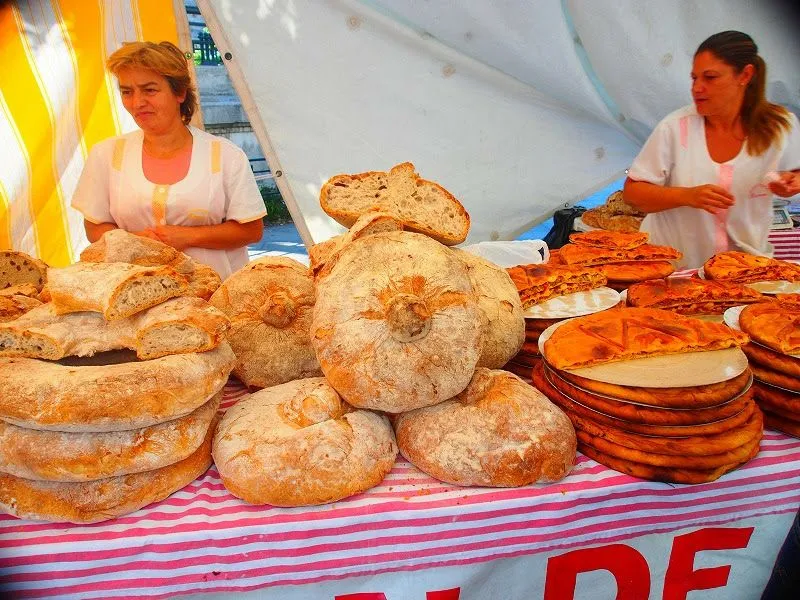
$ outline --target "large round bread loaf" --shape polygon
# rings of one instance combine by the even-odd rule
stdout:
[[[301,378],[320,375],[319,365],[311,345],[309,333],[315,296],[313,281],[306,267],[297,261],[281,257],[268,257],[252,262],[229,277],[213,295],[209,302],[224,312],[231,319],[231,328],[228,334],[228,340],[237,358],[234,374],[246,385],[254,387],[268,387]]]
[[[72,433],[26,429],[0,420],[0,472],[24,478],[57,481],[87,481],[157,469],[187,458],[201,445],[216,414],[222,395],[220,391],[213,398],[191,413],[183,417],[141,429],[116,432],[92,433]]]
[[[574,463],[576,451],[576,436],[568,417],[537,390],[511,373],[479,368],[467,388],[452,400],[399,415],[394,422],[400,452],[416,466],[437,479],[454,484],[511,487],[526,485],[538,481],[556,481],[566,476]]]
[[[467,387],[482,349],[482,318],[466,267],[449,248],[421,234],[401,231],[375,234],[355,241],[344,248],[330,273],[318,283],[312,330],[312,341],[325,376],[346,401],[355,406],[396,413],[434,404],[452,397]]]
[[[291,382],[259,391],[244,399],[228,410],[218,428],[214,439],[213,456],[223,482],[231,493],[251,503],[284,506],[312,505],[332,502],[366,490],[380,483],[393,466],[398,452],[391,428],[386,418],[370,411],[350,409],[323,378],[311,378]]]
[[[209,352],[173,355],[147,361],[97,366],[70,366],[27,358],[0,358],[0,419],[26,428],[73,432],[86,431],[90,432],[119,431],[146,427],[187,415],[203,404],[223,387],[235,362],[235,357],[227,343],[223,343]]]
[[[192,482],[205,472],[211,464],[211,442],[213,435],[214,423],[212,423],[201,446],[185,459],[156,470],[115,477],[83,482],[58,482],[30,480],[0,473],[0,509],[19,518],[60,522],[87,523],[99,522],[131,513],[154,502],[162,500]]]
[[[478,304],[485,318],[483,343],[480,357],[476,366],[492,369],[498,369],[504,366],[521,348],[525,339],[525,322],[521,300],[516,287],[506,270],[483,258],[466,251],[454,250],[459,258],[466,264],[471,283],[478,299]]]

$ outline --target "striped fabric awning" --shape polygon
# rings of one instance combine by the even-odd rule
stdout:
[[[82,215],[68,206],[90,148],[100,140],[133,130],[136,125],[123,107],[112,77],[104,69],[105,59],[125,41],[145,40],[178,42],[177,9],[183,12],[183,7],[168,0],[20,0],[0,3],[0,58],[5,76],[0,77],[0,249],[15,249],[37,256],[52,266],[63,266],[72,263],[86,244]]]

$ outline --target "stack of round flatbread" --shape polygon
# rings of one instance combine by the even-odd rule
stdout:
[[[533,369],[533,384],[566,412],[575,427],[580,452],[611,468],[640,478],[678,483],[699,483],[712,481],[749,460],[758,453],[763,424],[762,414],[753,400],[752,377],[743,356],[738,363],[742,369],[732,369],[718,381],[704,385],[677,387],[642,387],[609,383],[599,378],[597,365],[606,367],[604,378],[614,365],[626,367],[625,363],[673,354],[710,352],[740,346],[746,342],[746,336],[716,323],[710,323],[660,310],[627,308],[575,319],[555,329],[544,344],[544,360]],[[660,362],[659,385],[668,385],[671,377],[667,360]]]
[[[742,348],[749,358],[755,381],[754,385],[755,397],[764,414],[765,422],[769,427],[800,438],[800,306],[793,302],[779,301],[748,306],[739,315],[739,326],[751,337],[751,342]]]
[[[200,476],[211,465],[211,441],[222,391],[236,358],[223,337],[230,324],[226,316],[199,298],[175,295],[186,289],[186,280],[171,268],[139,266],[125,263],[79,263],[70,267],[49,270],[47,289],[53,302],[41,305],[14,321],[0,324],[0,510],[22,518],[83,523],[101,521],[127,514],[168,496]]]
[[[525,318],[525,341],[519,352],[509,360],[509,361],[503,368],[526,380],[531,380],[532,369],[541,361],[541,355],[538,345],[539,337],[544,330],[563,319],[547,319]]]

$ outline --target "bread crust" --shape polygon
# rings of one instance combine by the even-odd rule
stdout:
[[[800,354],[800,307],[795,305],[781,302],[768,302],[748,306],[740,313],[739,320],[740,327],[757,342],[783,354]]]
[[[800,420],[792,420],[780,415],[777,415],[768,411],[764,411],[765,426],[769,428],[786,434],[796,438],[800,438]]]
[[[401,453],[418,468],[440,480],[461,486],[478,485],[498,487],[516,487],[540,481],[558,481],[567,475],[574,464],[576,445],[573,429],[566,415],[537,390],[511,373],[478,368],[468,387],[454,398],[439,404],[401,414],[395,421],[395,429]]]
[[[800,378],[800,359],[778,352],[766,347],[754,343],[750,343],[741,347],[745,353],[750,361],[764,368],[767,368],[795,378]]]
[[[477,297],[478,305],[484,317],[484,332],[481,351],[477,366],[492,369],[499,369],[521,349],[525,338],[525,322],[522,303],[516,287],[505,270],[485,259],[465,251],[453,249],[457,256],[466,266],[471,284]]]
[[[84,482],[57,482],[28,480],[0,472],[0,510],[20,518],[58,522],[91,523],[104,521],[134,512],[152,503],[160,501],[192,482],[204,473],[211,464],[211,443],[214,425],[212,424],[199,448],[185,459],[161,468],[144,472]]]
[[[450,249],[423,235],[404,231],[374,234],[351,243],[343,251],[330,274],[317,283],[317,298],[311,330],[312,343],[326,378],[348,403],[358,407],[397,413],[437,403],[453,397],[468,385],[482,349],[483,319],[466,267]]]
[[[146,267],[124,263],[77,263],[67,267],[49,270],[47,290],[57,314],[85,311],[99,312],[108,320],[123,318],[182,294],[187,289],[187,282],[185,278],[170,267],[160,266]],[[158,293],[134,306],[124,307],[118,305],[121,295],[133,286],[148,282],[157,282],[163,283]]]
[[[758,256],[736,251],[730,251],[717,254],[708,259],[703,267],[706,278],[741,283],[746,283],[762,281],[800,281],[800,266],[787,262],[763,256]]]
[[[557,328],[543,346],[544,355],[549,364],[558,369],[575,369],[600,364],[639,358],[691,352],[716,350],[741,346],[749,341],[747,335],[723,325],[686,317],[664,310],[644,308],[621,308],[574,319]]]
[[[667,277],[676,271],[672,263],[664,261],[645,261],[643,262],[620,262],[612,264],[597,265],[593,267],[602,273],[608,280],[608,286],[618,290],[621,288],[626,289],[631,284],[654,279],[659,279]]]
[[[756,363],[751,363],[750,367],[753,372],[755,379],[762,381],[770,385],[785,389],[796,393],[800,393],[800,378],[794,377],[775,371],[770,368],[766,368]]]
[[[705,423],[686,425],[672,425],[660,423],[656,421],[649,423],[640,423],[628,421],[611,416],[593,409],[583,404],[588,394],[579,390],[573,395],[566,394],[553,384],[553,379],[549,378],[547,372],[541,373],[541,367],[535,368],[534,384],[569,416],[573,414],[596,423],[600,425],[649,436],[668,437],[680,437],[718,434],[742,425],[751,417],[754,404],[749,395],[742,409],[736,414]]]
[[[466,240],[470,225],[470,218],[463,206],[453,195],[437,183],[425,180],[419,177],[412,162],[397,164],[388,172],[373,171],[359,174],[343,174],[332,177],[322,187],[320,193],[320,204],[324,212],[346,227],[351,227],[363,213],[375,211],[390,213],[403,223],[405,229],[426,235],[446,245],[456,245]],[[355,182],[374,182],[376,198],[370,200],[368,207],[357,210],[352,208],[352,202],[345,206],[334,207],[333,197],[337,189],[350,186]],[[443,219],[448,213],[458,233],[449,233],[435,223],[433,219],[424,220],[424,214],[419,208],[421,202],[416,195],[417,189],[429,187],[441,197],[445,206],[436,216]],[[413,208],[400,209],[393,198],[400,198],[401,202],[415,204]]]
[[[613,249],[629,250],[647,243],[649,239],[649,234],[644,232],[619,232],[600,230],[586,232],[574,233],[569,236],[570,243],[586,246]]]
[[[701,425],[725,419],[740,413],[752,398],[752,391],[748,390],[732,400],[707,408],[669,409],[616,400],[581,391],[554,374],[543,364],[535,369],[533,373],[534,384],[550,398],[551,388],[570,398],[574,398],[590,409],[625,421],[647,425],[682,426]]]
[[[724,282],[705,280],[697,278],[668,278],[642,282],[632,285],[628,290],[626,302],[629,306],[672,310],[681,314],[721,314],[726,309],[732,306],[767,301],[766,297],[752,289],[741,285]]]
[[[558,377],[573,385],[595,394],[621,400],[663,408],[692,409],[713,407],[726,402],[746,391],[750,384],[751,373],[746,371],[732,379],[709,385],[678,388],[654,388],[621,386],[585,378],[566,371],[557,371]]]
[[[515,285],[524,308],[546,301],[551,298],[581,291],[586,291],[600,287],[606,284],[607,280],[605,276],[595,269],[587,268],[578,266],[554,265],[548,263],[513,267],[506,269]]]
[[[658,261],[665,261],[676,260],[682,258],[682,253],[672,247],[649,244],[645,243],[629,249],[597,247],[588,246],[577,244],[568,244],[560,248],[560,257],[569,265],[575,265],[590,266],[616,263]]]
[[[778,415],[786,416],[795,420],[800,421],[800,396],[796,393],[771,386],[757,381],[753,386],[756,400],[762,409]]]
[[[380,483],[393,466],[397,455],[397,448],[392,430],[386,417],[365,410],[355,410],[344,403],[324,378],[310,378],[294,381],[262,390],[243,399],[227,411],[216,432],[213,447],[213,455],[223,483],[232,494],[254,504],[270,504],[276,506],[301,506],[328,503],[362,492]]]
[[[106,321],[100,313],[86,312],[57,314],[52,304],[41,305],[13,322],[0,326],[0,356],[37,358],[56,360],[69,356],[91,356],[96,353],[125,348],[135,350],[139,359],[151,359],[172,354],[191,352],[202,352],[213,349],[222,342],[231,322],[222,312],[196,297],[177,297],[124,319]],[[182,339],[168,339],[153,349],[145,342],[167,328],[180,329],[186,340],[191,333],[204,339],[200,342],[189,345]]]
[[[581,443],[580,448],[581,452],[599,463],[618,471],[639,478],[670,483],[693,484],[708,483],[716,480],[723,475],[737,468],[756,456],[759,450],[759,446],[754,446],[749,456],[741,462],[706,470],[669,467],[660,467],[617,458],[603,453],[588,445]]]
[[[321,371],[311,343],[310,330],[315,300],[314,282],[305,266],[294,260],[282,257],[267,257],[252,262],[229,277],[213,295],[210,303],[227,315],[232,323],[227,338],[237,358],[234,374],[248,386],[258,388],[269,387],[297,379],[321,375]]]
[[[15,425],[35,429],[71,432],[96,432],[128,430],[151,426],[189,414],[203,404],[223,387],[235,362],[235,357],[227,343],[223,343],[209,352],[166,356],[153,360],[110,365],[73,367],[27,358],[0,358],[0,418]]]
[[[218,391],[210,400],[188,415],[149,427],[121,432],[91,433],[72,433],[45,431],[22,428],[0,420],[0,471],[25,479],[57,481],[87,481],[158,469],[187,458],[201,445],[217,412],[223,393]]]

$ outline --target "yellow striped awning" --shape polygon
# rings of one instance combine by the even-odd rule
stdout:
[[[0,249],[15,249],[37,256],[52,266],[62,266],[72,263],[87,244],[82,215],[70,207],[70,200],[90,148],[100,140],[136,129],[135,123],[124,109],[112,77],[103,69],[106,58],[126,41],[144,40],[157,41],[168,40],[179,45],[177,14],[184,19],[182,3],[171,0],[19,0],[0,4],[0,58],[4,75],[0,79]]]

